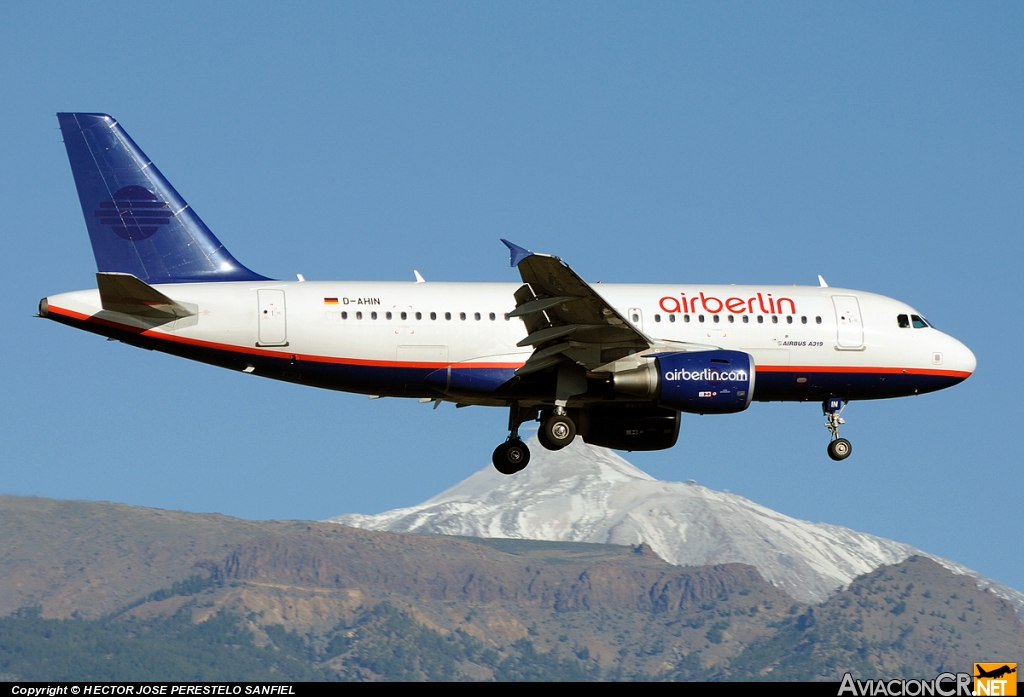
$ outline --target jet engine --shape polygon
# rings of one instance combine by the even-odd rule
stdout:
[[[706,414],[737,413],[749,407],[753,395],[755,380],[755,368],[753,358],[745,352],[725,350],[653,354],[651,362],[642,367],[613,374],[613,387],[615,392],[636,397],[656,399],[660,407],[689,413]]]

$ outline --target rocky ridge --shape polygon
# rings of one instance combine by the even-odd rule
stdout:
[[[501,475],[489,465],[453,487],[420,504],[374,515],[350,514],[333,517],[328,522],[381,531],[427,533],[473,537],[568,541],[627,545],[648,544],[663,560],[679,566],[737,563],[754,565],[766,580],[801,602],[822,602],[859,576],[917,555],[929,557],[956,574],[971,576],[979,586],[1010,602],[1024,618],[1024,593],[986,578],[957,563],[927,553],[906,544],[829,524],[797,520],[732,493],[715,491],[696,484],[656,480],[610,450],[576,442],[556,454],[545,450],[534,440],[530,442],[534,458],[529,467],[512,477]]]

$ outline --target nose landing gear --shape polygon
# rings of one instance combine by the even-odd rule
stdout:
[[[846,405],[841,398],[829,398],[822,403],[823,413],[826,417],[825,427],[829,430],[832,437],[827,449],[829,457],[835,461],[842,461],[852,453],[852,446],[849,440],[839,437],[839,426],[846,422],[840,416]]]

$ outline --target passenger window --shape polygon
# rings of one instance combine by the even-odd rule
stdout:
[[[460,315],[460,320],[466,320],[467,317],[465,312],[461,312]]]
[[[415,313],[415,317],[417,320],[421,320],[422,318],[422,314],[421,312],[417,312]]]
[[[371,312],[371,319],[376,320],[378,317],[377,312],[375,311],[373,312]]]
[[[921,317],[917,315],[911,315],[912,324],[914,328],[924,328],[929,326],[927,322]]]
[[[672,323],[676,322],[676,318],[674,314],[670,314],[669,317],[669,322]]]
[[[392,318],[392,312],[388,311],[387,313],[386,311],[386,318],[387,320],[391,320]]]
[[[822,320],[821,316],[816,316],[816,324],[822,324]]]
[[[361,312],[356,312],[355,318],[358,320],[361,320],[362,318],[362,312],[360,311]]]
[[[705,320],[705,318],[703,314],[702,314],[698,316],[698,318],[699,322],[703,323]]]
[[[492,322],[493,321],[497,318],[496,317],[495,313],[491,312],[490,314],[489,312],[489,318]]]
[[[762,315],[758,315],[757,319],[758,323],[763,323],[764,321],[764,316]]]
[[[432,320],[436,320],[437,317],[436,312],[431,312],[430,315],[430,319]]]
[[[683,320],[684,318],[684,322],[688,323],[692,320],[690,320],[690,316],[689,314],[685,314]]]
[[[638,323],[639,321],[639,315],[636,313],[632,313],[631,317],[631,321],[634,323]]]
[[[446,312],[445,315],[445,319],[447,320],[451,320],[451,314],[450,312]]]
[[[661,322],[661,318],[660,314],[655,314],[654,316],[655,322]]]
[[[777,315],[773,315],[772,318],[772,323],[777,324],[778,322],[778,317]]]
[[[747,315],[743,315],[742,318],[743,323],[749,323],[749,316]]]
[[[735,318],[733,315],[729,315],[728,317],[728,321],[731,323],[733,323],[735,322]]]
[[[481,320],[481,315],[479,312],[475,312],[477,313],[474,313],[474,317],[477,321]]]
[[[792,324],[793,322],[793,316],[788,316],[787,315],[786,320],[788,324]]]
[[[715,323],[719,323],[720,322],[720,318],[719,315],[715,314],[717,315],[713,315],[713,320]]]
[[[801,316],[801,323],[803,324],[807,324],[807,317],[805,316]]]
[[[901,328],[910,328],[910,322],[907,314],[900,314],[897,316],[898,326]]]
[[[403,311],[403,312],[400,313],[400,318],[403,320],[407,320],[407,313]]]
[[[346,310],[341,313],[341,317],[343,320],[348,318],[348,314]]]

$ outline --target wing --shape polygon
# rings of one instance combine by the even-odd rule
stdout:
[[[511,251],[511,264],[519,269],[524,284],[515,292],[516,308],[509,316],[522,318],[529,334],[518,346],[532,346],[536,349],[526,363],[517,371],[518,375],[528,374],[570,360],[590,370],[623,357],[652,348],[656,343],[623,317],[571,268],[557,257],[533,253],[505,240],[501,240]]]

